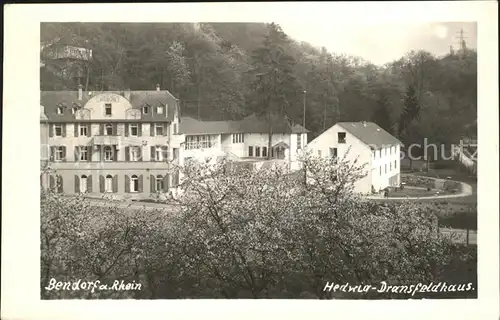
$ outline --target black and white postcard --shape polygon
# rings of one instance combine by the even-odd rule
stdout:
[[[256,2],[228,3],[13,5],[6,7],[5,34],[3,211],[2,286],[6,299],[1,318],[14,319],[145,316],[149,317],[252,317],[272,314],[321,317],[337,315],[395,317],[498,318],[498,19],[494,2],[356,3]]]

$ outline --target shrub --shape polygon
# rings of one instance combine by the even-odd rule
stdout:
[[[46,194],[41,199],[42,298],[133,298],[137,299],[200,298],[334,298],[333,293],[322,291],[327,280],[338,279],[354,284],[387,282],[391,284],[408,284],[447,281],[451,268],[458,268],[467,263],[474,265],[474,256],[467,253],[457,255],[457,245],[437,233],[437,218],[429,206],[418,206],[414,203],[379,203],[359,198],[352,192],[354,183],[363,176],[363,166],[329,159],[304,159],[308,177],[313,178],[314,184],[306,184],[288,175],[284,169],[238,170],[229,174],[223,170],[224,164],[191,164],[182,169],[186,179],[181,185],[184,194],[177,199],[180,211],[168,214],[155,210],[146,211],[118,208],[113,202],[106,208],[95,208],[85,197],[63,201],[58,195]],[[100,292],[96,294],[67,291],[47,291],[43,289],[50,277],[66,281],[79,278],[107,282],[117,279],[140,282],[144,290],[131,292]],[[368,298],[409,298],[403,295],[379,295]],[[360,298],[359,294],[346,293],[342,298]]]

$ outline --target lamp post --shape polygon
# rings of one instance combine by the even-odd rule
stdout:
[[[305,125],[306,109],[306,95],[307,93],[305,89],[303,92],[304,96],[303,97],[303,126],[305,130]]]

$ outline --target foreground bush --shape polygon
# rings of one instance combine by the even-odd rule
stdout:
[[[118,208],[114,203],[106,208],[96,208],[83,198],[64,200],[52,194],[42,195],[42,298],[323,298],[410,298],[403,294],[353,293],[336,294],[322,290],[327,282],[377,285],[381,280],[394,285],[454,281],[476,285],[476,253],[439,235],[435,215],[426,208],[420,208],[410,203],[378,204],[358,198],[352,194],[352,183],[361,177],[361,167],[334,160],[306,159],[307,176],[316,182],[307,185],[301,175],[291,175],[279,168],[270,168],[254,172],[244,169],[228,172],[227,165],[191,164],[182,169],[186,179],[182,185],[185,195],[177,200],[179,208],[176,213]],[[139,282],[143,285],[141,291],[88,293],[65,291],[47,291],[43,289],[51,277],[67,281],[81,278],[87,280],[98,279],[102,282],[111,282],[116,279]],[[477,291],[419,295],[413,297],[475,296]]]

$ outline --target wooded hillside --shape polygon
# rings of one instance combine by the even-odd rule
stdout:
[[[335,54],[288,37],[277,25],[252,23],[148,24],[113,23],[43,23],[41,34],[42,46],[61,37],[59,42],[93,49],[93,59],[83,66],[83,85],[88,91],[115,90],[154,90],[157,83],[180,98],[182,113],[205,119],[236,119],[251,113],[280,113],[301,124],[305,90],[306,94],[306,126],[314,137],[338,121],[373,121],[408,142],[426,137],[439,143],[457,143],[460,136],[467,134],[474,136],[476,131],[475,122],[477,111],[477,55],[475,51],[467,50],[441,57],[419,51],[410,52],[400,59],[384,66],[378,66],[356,57]],[[63,72],[61,63],[44,58],[42,49],[42,59],[46,65],[41,71],[41,90],[76,90],[75,80]]]

